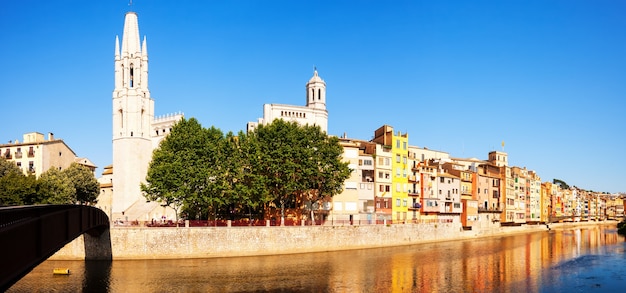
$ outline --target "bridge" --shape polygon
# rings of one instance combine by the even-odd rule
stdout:
[[[0,207],[0,291],[4,292],[25,275],[64,246],[82,234],[87,233],[92,236],[98,237],[109,229],[109,220],[105,212],[95,207],[79,205],[41,205],[36,206]]]

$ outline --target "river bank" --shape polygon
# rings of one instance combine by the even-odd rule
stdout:
[[[204,258],[273,255],[346,250],[408,245],[442,241],[449,241],[478,238],[570,228],[578,226],[616,224],[615,221],[595,222],[555,223],[548,225],[526,225],[511,227],[490,226],[471,231],[464,231],[459,223],[408,224],[386,225],[334,226],[257,227],[196,227],[160,228],[138,227],[114,227],[98,238],[87,235],[81,236],[65,246],[49,259],[54,260],[109,259],[114,260]]]

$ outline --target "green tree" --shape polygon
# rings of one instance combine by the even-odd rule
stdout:
[[[5,159],[1,157],[0,158],[0,177],[2,177],[10,173],[13,173],[22,174],[22,173],[19,167],[17,167],[14,163],[10,162]]]
[[[76,191],[73,184],[65,173],[55,168],[51,168],[42,174],[37,181],[37,189],[39,197],[38,203],[47,204],[74,204],[77,202]]]
[[[342,149],[336,138],[330,138],[316,126],[301,126],[294,122],[286,122],[279,119],[267,125],[261,125],[252,134],[258,145],[258,162],[253,165],[254,171],[262,180],[269,194],[268,199],[279,204],[281,211],[281,219],[284,219],[285,203],[301,204],[302,199],[316,202],[325,197],[331,197],[341,191],[341,186],[350,173],[346,163],[341,162]]]
[[[322,203],[328,201],[328,199],[342,191],[345,180],[348,179],[352,171],[348,166],[348,163],[342,161],[343,149],[337,137],[331,137],[320,131],[318,127],[304,127],[311,142],[308,148],[311,152],[311,156],[309,160],[305,162],[308,175],[308,188],[305,194],[308,201],[311,219],[314,220],[314,211],[320,207]]]
[[[77,163],[72,163],[70,166],[62,171],[66,175],[70,182],[73,186],[75,190],[75,196],[77,200],[80,204],[95,204],[97,201],[97,197],[99,193],[99,184],[94,176],[92,171],[88,168],[84,166]]]
[[[565,182],[559,179],[553,179],[553,184],[557,184],[563,189],[568,189],[570,188],[568,184]]]
[[[183,207],[190,211],[194,211],[216,203],[215,195],[216,190],[215,185],[216,172],[211,168],[216,160],[216,149],[214,141],[220,140],[222,136],[220,129],[212,128],[208,130],[203,129],[199,122],[194,118],[187,120],[183,118],[173,126],[171,133],[164,139],[153,153],[153,157],[149,166],[146,183],[141,186],[146,198],[151,201],[158,201],[173,208],[178,215]]]
[[[237,151],[238,164],[237,168],[239,171],[236,183],[233,201],[239,204],[241,209],[248,214],[248,218],[252,220],[252,211],[257,211],[263,206],[271,200],[267,191],[265,181],[265,177],[255,172],[254,166],[258,166],[262,159],[261,150],[256,140],[252,139],[246,134],[240,131],[235,139],[231,139],[230,142]]]
[[[36,185],[36,180],[34,175],[25,176],[19,168],[14,163],[6,161],[4,158],[0,158],[0,206],[31,204],[38,203]]]

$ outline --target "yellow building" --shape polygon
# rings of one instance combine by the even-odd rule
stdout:
[[[392,221],[406,221],[407,217],[409,204],[408,187],[409,166],[408,159],[408,134],[395,133],[392,126],[384,125],[376,130],[373,142],[382,145],[384,149],[390,150],[392,158],[391,171],[391,192],[392,202],[391,213]]]

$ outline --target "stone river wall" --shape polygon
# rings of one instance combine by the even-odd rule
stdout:
[[[431,224],[364,225],[360,226],[307,226],[285,227],[193,227],[166,228],[146,227],[114,227],[98,238],[87,235],[83,235],[65,246],[49,259],[58,260],[85,259],[156,259],[201,258],[263,255],[316,252],[417,244],[438,241],[494,236],[506,234],[548,230],[545,225],[533,225],[517,227],[502,227],[496,226],[474,231],[463,231],[460,223],[438,223]],[[558,228],[558,224],[552,224],[551,228]]]

